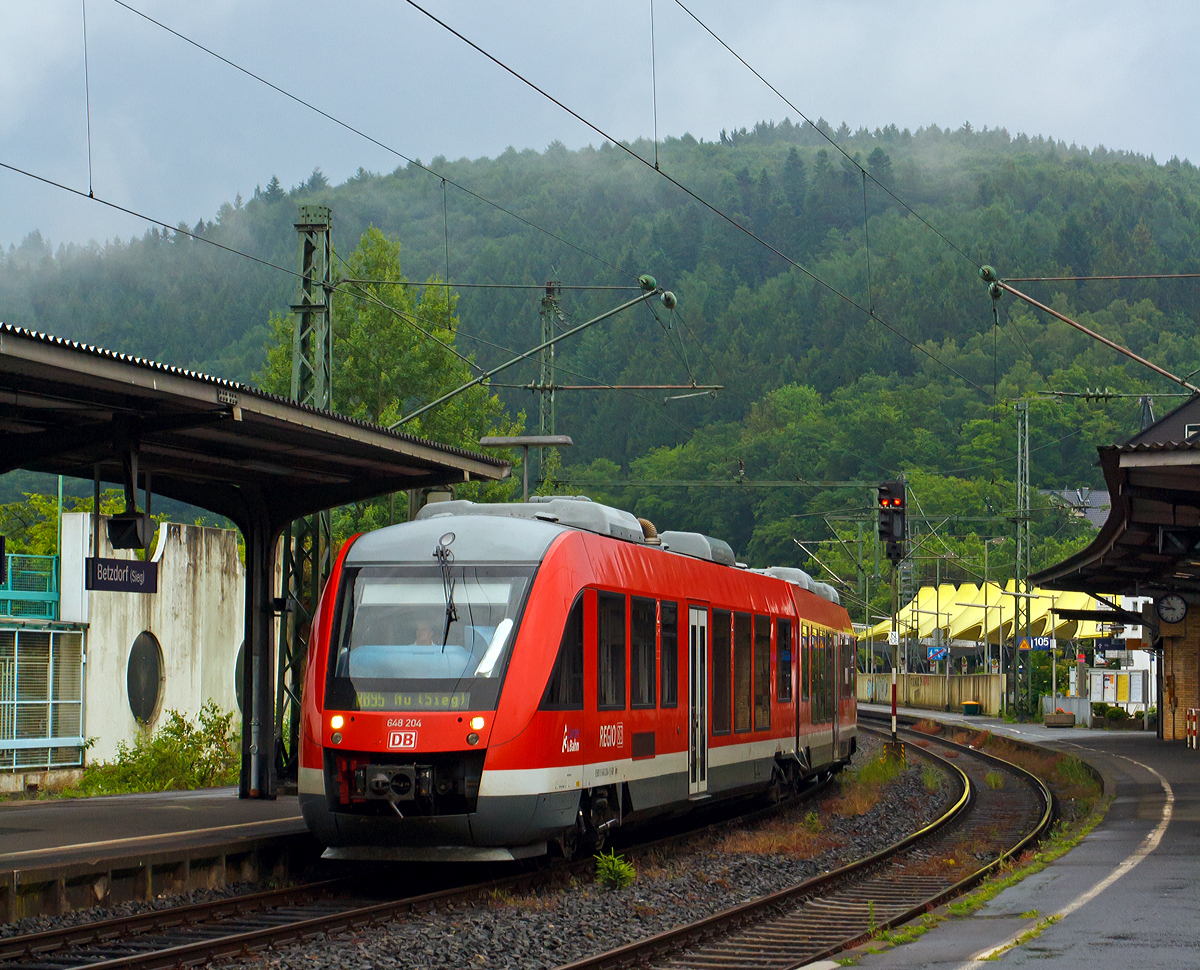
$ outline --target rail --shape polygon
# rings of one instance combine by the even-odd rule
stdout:
[[[474,902],[498,891],[525,892],[538,886],[589,878],[595,863],[590,857],[479,884],[443,889],[412,897],[369,903],[342,893],[362,892],[363,878],[335,879],[208,902],[195,903],[134,915],[0,939],[0,969],[85,967],[89,970],[142,970],[197,966],[283,943],[390,921],[406,914],[422,912],[436,906]],[[624,849],[632,857],[684,843],[703,833],[774,815],[826,788],[827,781],[769,807],[735,815],[731,805],[725,815],[715,808],[716,819],[675,834]]]
[[[944,767],[965,781],[963,795],[941,818],[876,855],[778,892],[635,943],[564,965],[558,970],[599,970],[636,964],[677,968],[799,966],[827,958],[880,930],[898,926],[968,888],[1047,831],[1052,817],[1053,798],[1044,784],[1024,769],[984,753],[929,738],[926,743],[953,751],[954,764],[926,748],[910,749],[941,761]],[[987,807],[1001,800],[984,780],[984,768],[999,768],[1028,788],[1032,796],[1022,815],[1029,821],[991,862],[955,882],[936,876],[905,874],[905,858],[911,849],[919,872],[920,862],[942,857],[955,845],[997,824],[1005,815]],[[959,762],[972,761],[971,778]]]

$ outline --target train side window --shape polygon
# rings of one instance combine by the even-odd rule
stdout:
[[[656,600],[632,596],[630,622],[630,708],[654,708],[656,699]]]
[[[739,733],[751,730],[752,688],[752,618],[750,614],[736,613],[734,617],[733,645],[734,653],[733,663],[734,731]]]
[[[559,650],[539,709],[544,710],[582,710],[584,706],[583,667],[584,644],[583,596],[579,595],[568,616]]]
[[[777,701],[782,702],[792,702],[792,628],[790,620],[781,619],[777,621],[776,638]]]
[[[811,650],[810,643],[811,629],[803,625],[801,643],[801,663],[799,672],[801,692],[801,701],[807,704],[810,700],[810,688]]]
[[[679,645],[678,626],[678,604],[673,602],[662,602],[660,606],[661,614],[661,708],[677,708],[678,698]]]
[[[713,610],[710,637],[712,655],[711,666],[711,680],[712,684],[711,713],[712,733],[716,735],[730,733],[731,695],[730,685],[731,663],[731,615],[729,611]]]
[[[764,730],[770,728],[771,698],[770,682],[771,678],[771,619],[767,616],[754,616],[754,730]]]
[[[626,597],[621,594],[599,592],[597,598],[597,658],[598,666],[597,689],[597,707],[603,710],[624,710],[626,706]]]

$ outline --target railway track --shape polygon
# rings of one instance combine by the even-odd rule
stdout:
[[[832,954],[874,929],[900,924],[978,880],[992,867],[1036,838],[1049,823],[1049,795],[1041,784],[1017,767],[937,739],[914,736],[929,745],[921,753],[941,759],[962,782],[963,796],[942,819],[875,856],[693,924],[568,965],[574,970],[624,965],[635,962],[664,967],[791,967]],[[0,970],[68,970],[77,966],[100,970],[187,967],[245,955],[278,943],[288,943],[385,922],[436,907],[469,904],[496,892],[524,893],[539,887],[591,874],[591,859],[401,899],[364,899],[361,885],[342,879],[183,906],[0,940]],[[708,831],[769,816],[796,802],[792,801],[624,850],[631,857],[685,843]],[[965,873],[947,873],[938,861],[970,844],[991,856]],[[998,790],[988,784],[989,771],[1002,778]],[[931,870],[918,878],[911,875],[912,868]]]
[[[377,924],[438,906],[468,904],[495,892],[522,893],[543,885],[590,877],[594,865],[590,857],[508,877],[397,899],[372,900],[363,897],[361,879],[342,878],[176,907],[0,939],[0,970],[69,970],[78,966],[96,970],[145,970],[203,965],[214,960],[242,956],[269,946]],[[783,802],[746,814],[720,814],[716,819],[661,839],[621,848],[632,857],[682,844],[703,834],[773,816],[824,789],[824,781]]]
[[[629,945],[565,965],[559,970],[590,970],[631,965],[694,970],[717,968],[724,970],[784,970],[829,957],[877,931],[900,925],[970,888],[1006,859],[1018,854],[1048,831],[1053,815],[1053,798],[1043,782],[1023,769],[982,752],[904,730],[907,750],[938,759],[959,777],[964,787],[962,797],[942,818],[883,852],[775,893]]]

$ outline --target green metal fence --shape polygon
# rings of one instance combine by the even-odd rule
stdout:
[[[57,556],[43,556],[12,554],[6,556],[7,564],[4,583],[0,583],[0,616],[19,618],[54,620],[58,618],[59,602],[59,572]]]

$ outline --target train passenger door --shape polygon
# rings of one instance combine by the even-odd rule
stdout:
[[[831,633],[829,637],[829,661],[828,674],[829,708],[828,713],[831,719],[832,758],[837,758],[840,751],[840,704],[843,691],[842,684],[845,678],[842,668],[842,660],[844,649],[842,642],[843,638],[841,634]]]
[[[707,609],[702,607],[689,607],[689,776],[689,795],[695,796],[707,791],[707,718],[706,701],[708,689],[707,678]]]

